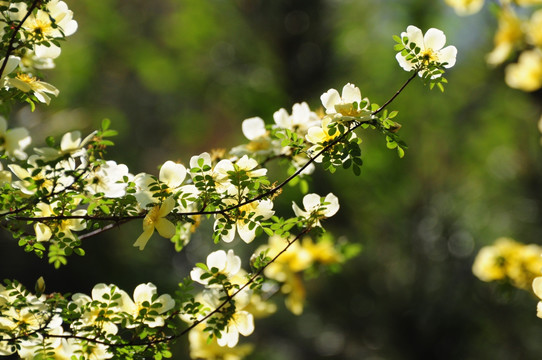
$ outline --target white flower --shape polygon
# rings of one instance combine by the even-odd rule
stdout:
[[[324,198],[322,198],[317,194],[312,193],[304,196],[303,201],[304,210],[300,209],[294,201],[292,207],[297,217],[302,217],[310,221],[312,226],[321,226],[319,219],[328,218],[336,214],[339,208],[338,198],[334,194],[330,193]]]
[[[219,193],[226,192],[231,187],[231,183],[223,171],[220,170],[224,168],[229,168],[233,169],[233,165],[230,166],[231,162],[230,160],[223,161],[218,171],[212,166],[212,162],[210,154],[205,152],[197,156],[190,157],[190,174],[194,183],[198,182],[198,178],[210,178],[214,181],[214,185]],[[205,182],[210,185],[208,180],[205,179]]]
[[[72,35],[77,30],[78,24],[73,18],[73,12],[69,10],[67,5],[64,1],[52,0],[46,3],[47,11],[39,9],[33,13],[28,18],[23,24],[23,28],[36,34],[36,36],[59,38]]]
[[[243,310],[250,302],[251,291],[244,290],[235,296],[235,310],[225,329],[221,331],[221,337],[217,339],[217,343],[221,346],[233,347],[238,343],[239,335],[248,336],[254,331],[254,319],[252,314],[247,311]],[[211,289],[203,291],[202,302],[207,305],[212,309],[216,309],[223,302],[224,292],[217,289]]]
[[[254,118],[245,119],[242,124],[242,131],[246,138],[253,141],[265,138],[269,135],[265,128],[265,124],[263,120],[259,117],[252,117]]]
[[[256,236],[256,231],[259,225],[259,221],[268,219],[274,214],[273,207],[273,202],[268,199],[255,201],[243,205],[238,208],[238,215],[232,225],[230,229],[224,229],[221,237],[223,241],[228,243],[234,240],[236,232],[240,235],[239,236],[244,242],[249,243],[253,241]],[[214,229],[216,231],[224,217],[221,215],[217,215],[214,225]],[[238,203],[231,199],[225,202],[225,203],[232,206]]]
[[[12,72],[18,67],[21,60],[20,58],[16,56],[10,55],[6,64],[6,66],[4,70],[0,76],[0,86],[4,87],[5,83],[5,77]],[[0,66],[4,63],[5,59],[5,57],[1,59],[0,60]]]
[[[234,254],[233,250],[229,249],[227,253],[223,250],[219,250],[211,253],[207,256],[207,268],[210,270],[215,267],[218,271],[215,275],[224,275],[228,278],[235,276],[241,268],[241,259]],[[206,272],[199,267],[194,267],[190,274],[191,279],[204,285],[208,285],[212,277],[201,279],[201,276]],[[219,284],[213,284],[216,286],[222,286]]]
[[[39,156],[35,155],[31,155],[28,159],[27,164],[31,166],[27,169],[22,167],[17,164],[12,164],[8,165],[9,169],[21,180],[13,181],[13,187],[19,189],[23,194],[31,195],[35,193],[38,185],[41,190],[52,191],[54,190],[59,191],[69,186],[73,183],[73,176],[66,176],[65,171],[70,171],[75,169],[75,164],[73,159],[64,160],[57,163],[54,169],[50,165],[42,166],[38,165]]]
[[[274,121],[277,127],[290,130],[302,136],[304,136],[309,128],[313,126],[317,126],[320,122],[319,116],[314,112],[312,112],[306,102],[293,104],[291,116],[283,107],[273,114]]]
[[[41,222],[36,222],[34,226],[37,241],[41,242],[50,240],[53,234],[53,230],[64,233],[64,238],[75,239],[75,237],[72,231],[83,231],[86,227],[83,218],[69,218],[71,219],[58,220],[53,224],[47,225]],[[36,217],[52,217],[58,215],[53,210],[61,204],[57,201],[50,204],[43,203],[41,202],[36,205]],[[80,209],[72,212],[71,215],[76,216],[82,216],[86,215],[86,210]]]
[[[337,90],[333,89],[328,90],[327,92],[321,95],[321,101],[326,110],[326,114],[333,114],[356,117],[366,115],[370,115],[370,111],[368,107],[369,101],[367,97],[362,99],[360,89],[352,84],[348,83],[342,88],[342,94],[340,95]]]
[[[218,181],[223,182],[229,181],[228,179],[230,175],[228,173],[232,171],[241,171],[246,172],[246,175],[252,178],[258,177],[265,176],[268,170],[264,168],[256,169],[259,165],[257,161],[245,155],[242,157],[233,164],[230,160],[225,159],[218,162],[215,167],[214,170],[217,175]]]
[[[29,135],[28,130],[22,127],[18,128],[7,129],[7,122],[4,117],[0,116],[0,151],[2,151],[11,158],[22,160],[26,159],[27,155],[24,151],[25,148],[29,146],[31,142],[31,138]]]
[[[181,189],[181,186],[186,177],[187,171],[183,165],[167,160],[160,168],[158,180],[167,186],[166,192],[175,193]],[[149,174],[141,173],[135,176],[134,180],[137,189],[135,196],[140,206],[145,207],[151,204],[156,203],[160,200],[153,196],[154,192],[149,189],[156,183],[155,178]],[[193,193],[195,190],[193,189],[189,192]]]
[[[84,157],[86,154],[85,146],[94,136],[97,132],[95,131],[93,132],[83,139],[81,139],[81,135],[80,131],[73,131],[64,134],[61,139],[60,145],[60,149],[56,149],[48,147],[40,148],[35,148],[34,151],[41,156],[45,160],[53,160],[57,158],[68,154],[72,157]]]
[[[107,285],[103,283],[99,283],[94,286],[91,293],[91,297],[85,294],[77,293],[72,296],[72,301],[77,307],[81,315],[75,328],[98,325],[104,332],[111,334],[117,334],[118,328],[114,320],[109,317],[115,316],[121,311],[122,299],[125,292],[119,289],[114,285]],[[108,315],[104,310],[113,310],[112,315]],[[117,294],[122,296],[115,296]],[[105,304],[103,307],[101,304]]]
[[[21,359],[32,359],[39,358],[36,355],[38,351],[46,347],[49,348],[54,349],[61,346],[61,340],[58,336],[66,335],[63,330],[63,329],[59,324],[59,326],[52,328],[49,325],[46,329],[46,333],[48,336],[44,338],[42,334],[38,333],[36,337],[31,337],[27,339],[23,340],[18,343],[20,346],[18,353]]]
[[[229,153],[235,156],[239,156],[248,154],[252,156],[263,155],[271,153],[277,153],[278,149],[276,142],[271,140],[269,136],[269,131],[265,128],[265,122],[259,117],[245,119],[242,123],[242,131],[246,138],[250,140],[249,144],[245,144],[234,147]]]
[[[129,180],[133,175],[130,174],[127,166],[123,164],[118,164],[114,161],[110,160],[96,168],[90,173],[86,179],[86,183],[85,190],[91,194],[103,193],[103,196],[107,198],[118,198],[124,196],[127,183],[123,180],[126,176]]]
[[[421,50],[413,59],[407,59],[401,51],[395,56],[400,66],[406,71],[410,71],[415,69],[420,70],[419,76],[423,76],[424,73],[423,68],[431,64],[439,64],[446,68],[454,67],[456,60],[457,50],[455,46],[451,46],[444,47],[446,41],[446,37],[442,31],[431,27],[424,35],[420,29],[410,24],[405,32],[401,32],[401,39],[408,38],[408,43],[403,42],[406,48],[410,49],[409,45],[413,43]]]
[[[158,327],[164,325],[164,318],[160,315],[174,308],[175,302],[170,295],[164,294],[156,298],[157,290],[156,286],[150,282],[146,284],[141,284],[136,287],[133,294],[133,300],[125,293],[123,293],[122,300],[122,310],[126,312],[135,319],[127,325],[127,328],[131,328],[139,326],[137,319],[140,315],[141,310],[145,309],[147,310],[143,318],[142,322],[146,324],[150,327]],[[151,307],[153,312],[157,312],[159,315],[153,315],[149,314]]]

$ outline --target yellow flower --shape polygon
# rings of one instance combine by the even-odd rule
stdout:
[[[268,265],[264,271],[264,275],[268,278],[276,281],[282,283],[281,292],[287,295],[285,302],[288,309],[295,315],[300,315],[303,310],[305,298],[305,290],[304,285],[299,273],[309,268],[313,263],[313,259],[311,255],[299,242],[295,242],[272,263]],[[278,236],[274,236],[269,238],[269,243],[259,248],[256,252],[257,254],[263,251],[268,250],[267,256],[273,258],[286,247],[287,240]]]
[[[508,86],[525,91],[534,91],[542,87],[542,55],[540,51],[534,50],[529,50],[523,52],[520,56],[517,63],[508,65],[505,70],[505,80]]]
[[[483,247],[476,256],[472,269],[474,274],[482,281],[487,281],[504,280],[509,281],[512,285],[522,289],[529,289],[532,281],[539,274],[542,267],[542,247],[535,245],[525,245],[508,238],[501,238],[496,241],[494,245]]]
[[[319,241],[314,243],[310,237],[305,237],[302,242],[302,247],[307,250],[310,254],[314,262],[317,262],[323,264],[332,264],[339,263],[343,262],[343,257],[335,248],[332,241],[328,238],[324,238]]]
[[[456,13],[461,16],[470,15],[475,13],[479,11],[483,6],[485,0],[444,0],[448,5],[453,8]]]
[[[488,55],[486,60],[491,65],[497,65],[503,63],[511,53],[518,43],[522,41],[523,35],[521,28],[521,21],[512,10],[505,8],[499,14],[498,18],[499,22],[498,29],[495,35],[494,40],[495,47]]]
[[[190,348],[190,357],[193,359],[220,360],[240,360],[252,352],[253,348],[253,345],[247,344],[239,345],[232,348],[225,346],[221,346],[217,343],[217,339],[214,337],[209,342],[209,332],[204,331],[206,324],[203,323],[190,330],[188,337]]]
[[[172,210],[176,204],[172,197],[168,197],[161,205],[157,205],[152,208],[145,217],[143,221],[143,232],[136,241],[133,246],[138,247],[142,251],[154,232],[155,228],[161,236],[166,238],[170,238],[174,236],[176,231],[175,225],[165,218]]]
[[[14,87],[24,92],[33,92],[34,96],[41,102],[49,105],[51,98],[46,94],[48,93],[58,97],[59,90],[52,85],[45,82],[40,81],[36,78],[31,75],[23,73],[19,73],[15,78],[11,78],[7,80],[8,84],[12,87]]]
[[[533,280],[532,285],[533,292],[534,292],[536,296],[540,299],[542,299],[542,277],[538,277]],[[537,305],[537,316],[542,319],[542,301],[539,301]]]
[[[532,44],[539,47],[542,47],[542,9],[541,9],[533,13],[525,28],[527,40]]]

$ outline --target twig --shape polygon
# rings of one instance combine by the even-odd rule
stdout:
[[[30,7],[28,8],[27,12],[23,18],[15,28],[12,36],[9,43],[8,48],[6,52],[5,57],[0,68],[0,74],[4,74],[3,73],[7,65],[8,60],[11,53],[14,49],[15,40],[17,35],[23,24],[25,22],[32,12],[37,6],[40,1],[41,0],[34,0],[34,1]]]

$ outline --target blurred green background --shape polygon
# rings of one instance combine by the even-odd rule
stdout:
[[[458,63],[446,74],[449,81],[445,94],[430,90],[417,80],[389,107],[399,111],[400,134],[410,147],[404,159],[399,159],[379,134],[361,133],[364,164],[360,178],[340,169],[334,176],[317,170],[309,191],[339,196],[342,210],[325,227],[335,235],[363,245],[363,252],[344,266],[343,272],[307,281],[308,301],[304,314],[298,317],[287,312],[278,298],[279,313],[267,319],[257,320],[255,333],[248,339],[257,345],[249,359],[287,360],[300,359],[540,359],[542,355],[542,320],[536,317],[536,299],[531,294],[481,282],[472,275],[471,266],[477,250],[501,236],[510,236],[521,242],[542,244],[542,170],[540,136],[536,123],[542,111],[541,92],[527,94],[505,87],[502,69],[488,69],[483,58],[491,49],[496,22],[487,10],[470,17],[459,17],[441,1],[403,0],[229,0],[83,0],[67,1],[80,28],[65,44],[55,70],[49,72],[47,80],[60,89],[60,96],[33,114],[22,108],[13,119],[29,128],[37,145],[48,135],[59,135],[74,128],[89,132],[106,116],[120,133],[108,157],[129,166],[133,175],[143,171],[157,174],[157,167],[169,159],[188,163],[191,156],[215,148],[229,148],[245,141],[240,130],[243,119],[258,115],[271,124],[273,112],[284,106],[289,112],[295,102],[308,101],[312,109],[320,107],[319,96],[330,88],[341,89],[346,82],[354,82],[371,101],[383,104],[409,76],[396,63],[392,37],[413,24],[425,31],[432,26],[443,30],[458,50]],[[143,253],[131,246],[142,229],[138,222],[85,241],[86,257],[71,257],[67,266],[57,270],[17,247],[16,241],[3,234],[0,242],[1,278],[17,278],[30,288],[41,274],[45,277],[48,291],[89,293],[95,283],[115,283],[130,293],[137,284],[150,281],[158,285],[159,291],[171,293],[195,263],[203,261],[213,240],[203,228],[183,253],[175,253],[173,244],[155,235]],[[275,208],[289,215],[293,192],[289,191]],[[175,345],[175,359],[188,358],[185,338]],[[266,241],[263,237],[254,246]]]

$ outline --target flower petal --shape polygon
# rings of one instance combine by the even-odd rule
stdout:
[[[242,131],[246,138],[250,140],[254,140],[265,136],[267,132],[266,132],[264,120],[259,117],[252,117],[254,118],[245,119],[242,123]]]
[[[174,189],[180,186],[184,180],[186,176],[186,168],[182,164],[178,164],[172,161],[167,160],[160,169],[159,180],[167,184],[170,188]]]
[[[326,113],[335,113],[335,109],[334,107],[335,105],[340,103],[341,99],[340,95],[337,90],[333,89],[329,89],[326,93],[322,94],[320,98],[323,105],[326,109]]]
[[[150,283],[144,284],[139,284],[134,290],[133,298],[135,302],[139,303],[143,303],[145,301],[151,302],[152,296],[157,293],[157,289],[155,285],[149,282]]]
[[[227,256],[225,251],[223,250],[219,250],[209,254],[207,257],[207,267],[210,269],[214,267],[220,270],[221,271],[225,269],[226,268],[227,260]]]
[[[425,49],[432,49],[433,51],[437,51],[443,48],[446,42],[446,36],[441,30],[433,28],[431,28],[425,33],[424,40]]]
[[[242,220],[238,222],[237,226],[237,230],[242,240],[247,244],[253,241],[256,235],[255,233],[256,231],[257,226],[254,226],[251,230],[249,227],[251,223],[250,222],[246,223],[245,224]]]
[[[254,319],[252,314],[246,311],[239,311],[235,313],[235,318],[234,318],[237,329],[239,333],[245,336],[251,335],[254,330]]]
[[[171,238],[175,235],[176,231],[176,227],[173,223],[168,220],[164,218],[159,218],[156,222],[155,227],[158,232],[162,237],[170,239]]]
[[[138,237],[136,241],[133,245],[135,247],[139,247],[140,250],[143,250],[154,231],[154,227],[149,227],[148,229],[144,230],[144,232]]]
[[[457,48],[454,46],[447,46],[447,47],[439,51],[438,58],[439,58],[439,62],[446,63],[448,64],[443,67],[448,68],[449,68],[455,65],[456,61],[457,52]]]
[[[342,93],[342,101],[345,103],[361,102],[361,96],[360,89],[352,84],[351,83],[347,83],[343,88]]]

